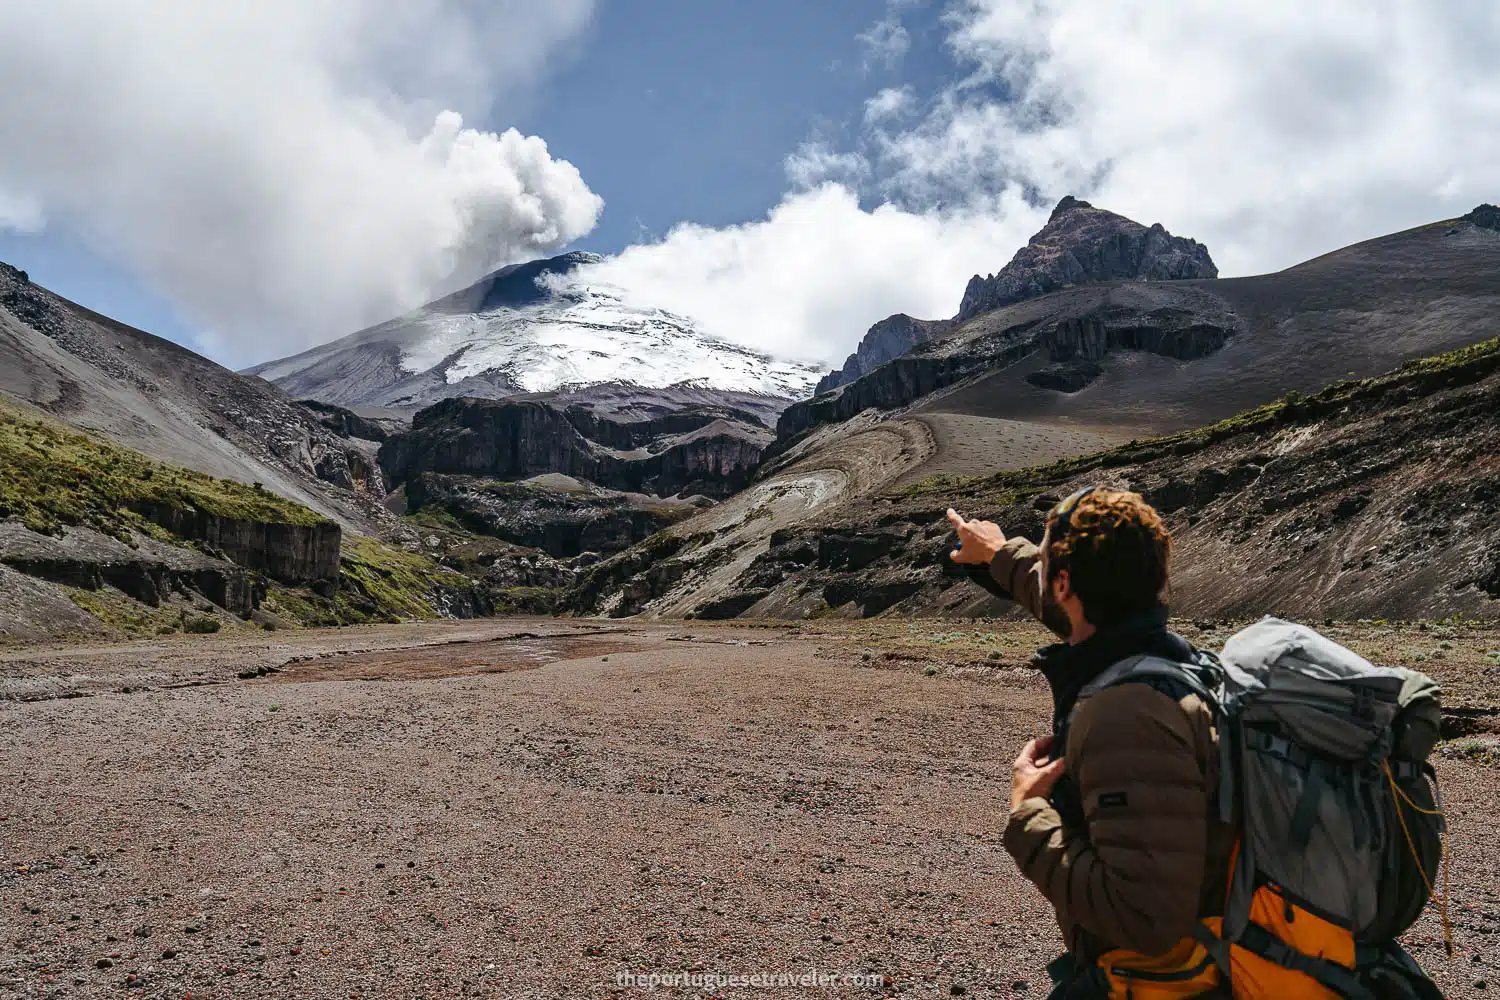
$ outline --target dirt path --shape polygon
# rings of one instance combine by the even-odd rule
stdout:
[[[917,408],[911,418],[929,427],[936,445],[930,458],[901,477],[903,484],[934,475],[982,476],[1001,471],[1041,465],[1107,449],[1122,441],[1098,433],[1036,423]]]
[[[873,413],[820,433],[829,440],[806,445],[810,455],[699,516],[681,522],[671,530],[680,535],[712,534],[712,540],[682,557],[693,569],[645,609],[648,617],[680,618],[703,603],[727,592],[758,557],[769,549],[773,532],[809,522],[844,503],[888,484],[934,453],[932,434],[924,424],[910,420],[879,420]]]
[[[1010,758],[1047,718],[1047,693],[1019,664],[1036,637],[1029,631],[959,632],[955,623],[891,623],[880,634],[836,624],[788,629],[517,620],[293,634],[272,650],[234,637],[201,648],[135,646],[7,657],[0,670],[94,675],[93,696],[0,704],[0,997],[534,997],[638,995],[617,973],[876,973],[891,985],[667,990],[670,996],[1045,996],[1043,965],[1059,947],[1048,911],[999,846]],[[1494,974],[1497,920],[1494,772],[1462,762],[1438,762],[1454,824],[1454,891],[1460,959],[1445,967],[1431,917],[1412,936],[1420,958],[1439,970],[1449,996],[1490,996],[1471,984]],[[210,677],[276,660],[281,672],[186,687],[167,686],[200,671]],[[148,675],[163,682],[122,694],[105,680]],[[1002,663],[972,651],[1003,650]]]

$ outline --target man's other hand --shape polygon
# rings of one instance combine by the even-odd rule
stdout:
[[[1048,798],[1053,788],[1065,770],[1065,761],[1061,758],[1051,760],[1046,756],[1052,750],[1053,738],[1049,735],[1029,741],[1013,764],[1013,776],[1010,800],[1010,812],[1016,811],[1025,800],[1035,797]]]
[[[978,520],[966,521],[951,507],[947,512],[947,516],[958,535],[958,544],[950,553],[950,559],[957,564],[988,564],[1007,540],[999,526],[992,522]]]

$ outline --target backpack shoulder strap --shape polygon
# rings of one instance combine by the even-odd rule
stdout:
[[[1213,654],[1195,650],[1192,664],[1149,655],[1137,655],[1118,662],[1100,674],[1080,691],[1080,698],[1093,695],[1107,688],[1126,683],[1144,683],[1177,702],[1194,693],[1208,706],[1220,725],[1218,744],[1218,784],[1214,795],[1213,815],[1219,822],[1227,823],[1233,820],[1237,790],[1230,742],[1222,728],[1232,724],[1233,705],[1227,702],[1223,692],[1222,666]]]
[[[1137,655],[1121,660],[1105,670],[1081,689],[1080,697],[1092,696],[1107,688],[1124,683],[1145,683],[1178,701],[1189,693],[1196,694],[1208,704],[1216,706],[1219,701],[1200,674],[1198,664],[1188,664],[1150,655]]]

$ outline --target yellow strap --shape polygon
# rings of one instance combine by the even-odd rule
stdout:
[[[1382,764],[1392,789],[1397,797],[1397,813],[1410,850],[1417,863],[1417,869],[1439,913],[1443,927],[1446,955],[1451,961],[1453,954],[1453,930],[1448,910],[1449,896],[1449,854],[1445,813],[1439,809],[1425,809],[1413,801],[1397,784],[1388,761]],[[1432,883],[1428,878],[1405,819],[1401,805],[1403,801],[1415,811],[1427,815],[1443,817],[1445,821],[1440,834],[1441,853],[1440,862],[1443,872],[1443,894],[1440,901],[1437,897]]]

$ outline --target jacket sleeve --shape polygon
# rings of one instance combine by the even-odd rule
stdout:
[[[1059,636],[1066,636],[1068,629],[1067,620],[1061,609],[1046,599],[1044,582],[1042,578],[1041,549],[1024,537],[1017,536],[1008,539],[993,558],[989,566],[990,576],[1025,610]]]
[[[1074,719],[1068,749],[1068,771],[1079,784],[1087,830],[1065,830],[1058,813],[1042,798],[1027,799],[1010,817],[1003,842],[1023,873],[1053,904],[1064,928],[1081,927],[1111,945],[1150,955],[1162,954],[1191,932],[1197,918],[1207,849],[1208,777],[1201,762],[1203,749],[1187,712],[1169,697],[1143,684],[1125,684],[1104,690],[1083,703]]]

